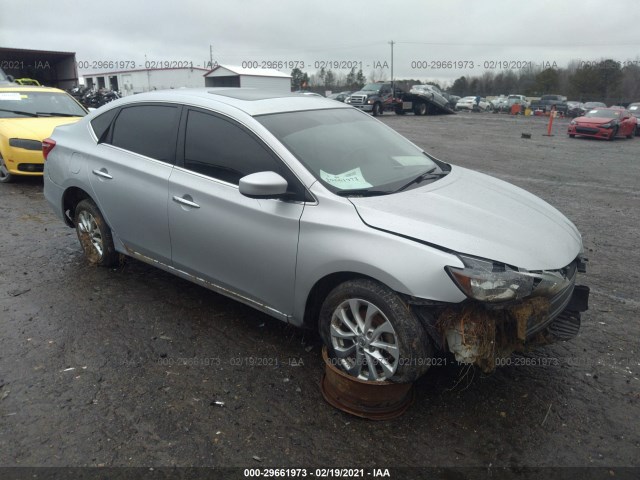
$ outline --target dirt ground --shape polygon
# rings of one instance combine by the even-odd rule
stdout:
[[[324,402],[318,385],[323,369],[318,336],[291,327],[226,298],[131,259],[116,269],[90,268],[84,260],[74,231],[54,217],[43,197],[41,180],[26,179],[0,188],[0,466],[26,466],[339,467],[480,467],[484,469],[563,466],[602,467],[615,479],[636,471],[621,467],[640,467],[640,297],[638,293],[640,258],[640,138],[602,141],[566,137],[567,120],[557,120],[552,137],[545,137],[546,119],[470,113],[447,116],[420,117],[386,114],[380,119],[440,159],[487,173],[523,187],[551,203],[571,219],[582,233],[589,264],[578,282],[591,287],[590,310],[584,314],[580,335],[571,342],[546,347],[488,375],[452,364],[432,369],[417,384],[417,400],[403,417],[385,422],[364,421],[336,410]]]

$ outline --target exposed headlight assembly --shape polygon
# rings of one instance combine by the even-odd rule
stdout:
[[[538,296],[553,297],[570,285],[571,280],[559,271],[542,271],[532,272],[522,269],[515,268],[498,262],[457,254],[466,267],[462,268],[447,266],[446,270],[461,290],[469,297],[482,302],[496,303],[516,300],[531,296]]]

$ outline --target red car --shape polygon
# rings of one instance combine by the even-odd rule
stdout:
[[[568,135],[573,138],[577,135],[613,140],[617,136],[625,136],[628,138],[632,138],[636,129],[637,119],[628,110],[620,108],[611,108],[597,107],[587,112],[584,116],[576,118],[570,122],[568,129]]]

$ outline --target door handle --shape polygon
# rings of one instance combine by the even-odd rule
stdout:
[[[92,171],[93,174],[100,177],[107,179],[111,179],[113,178],[104,168],[99,170],[96,169]]]
[[[172,197],[173,201],[194,208],[200,208],[200,205],[199,205],[191,200],[193,200],[190,195],[186,195],[187,198],[175,196]]]

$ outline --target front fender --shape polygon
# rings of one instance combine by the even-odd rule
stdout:
[[[363,223],[353,205],[344,199],[319,198],[319,205],[306,206],[301,218],[296,276],[294,308],[292,323],[302,325],[308,296],[317,282],[331,274],[340,273],[353,273],[373,278],[397,292],[419,298],[443,302],[456,303],[463,301],[466,297],[452,281],[444,269],[447,265],[463,267],[460,260],[454,255],[416,241],[369,227]]]

